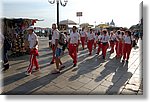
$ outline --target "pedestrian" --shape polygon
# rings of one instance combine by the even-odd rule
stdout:
[[[101,43],[102,41],[102,55],[104,60],[106,57],[106,53],[109,46],[108,42],[109,44],[109,39],[110,39],[108,34],[107,31],[108,30],[103,30],[102,33],[103,33]]]
[[[69,54],[73,60],[73,64],[74,62],[73,67],[76,67],[77,63],[77,49],[79,41],[79,33],[77,31],[77,27],[75,26],[73,26],[72,31],[70,35],[70,37],[68,43],[69,50]]]
[[[130,54],[132,47],[132,41],[131,32],[127,30],[126,32],[125,30],[125,35],[123,40],[124,42],[124,47],[123,51],[124,51],[123,55],[123,59],[122,62],[125,62],[125,59],[127,63],[128,62]]]
[[[116,39],[116,36],[112,30],[110,33],[110,48],[111,46],[110,54],[114,53],[114,47]]]
[[[94,40],[95,38],[94,43],[94,49],[96,49],[98,41],[98,33],[95,32]]]
[[[81,32],[80,30],[80,34],[81,40],[82,48],[84,51],[85,46],[85,42],[87,35],[87,34],[84,27],[83,27]]]
[[[31,75],[33,66],[34,64],[36,66],[35,71],[39,71],[40,69],[38,64],[37,57],[39,55],[38,52],[38,45],[39,41],[38,43],[38,38],[36,34],[34,32],[34,28],[32,27],[30,27],[27,29],[29,34],[28,38],[30,51],[30,63],[25,74],[27,75]]]
[[[87,47],[89,51],[89,55],[93,54],[92,53],[92,49],[94,44],[95,36],[92,29],[91,28],[87,36],[88,43],[87,41]]]
[[[60,73],[61,69],[65,67],[66,66],[62,65],[61,58],[63,56],[65,48],[66,42],[66,38],[64,33],[55,33],[57,34],[55,38],[55,47],[56,51],[55,49],[55,55],[56,67],[52,72],[52,74],[56,74]],[[56,24],[52,24],[55,25],[56,27]]]
[[[99,55],[100,51],[102,48],[102,41],[101,43],[102,38],[102,34],[101,32],[98,36],[98,49],[96,54]]]
[[[116,34],[116,49],[115,47],[116,53],[116,58],[121,58],[122,56],[122,50],[123,52],[122,47],[122,43],[123,37],[120,30],[118,30]]]

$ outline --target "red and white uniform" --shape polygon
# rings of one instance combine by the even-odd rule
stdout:
[[[85,42],[87,34],[85,31],[81,31],[80,34],[82,47],[84,49]]]
[[[124,61],[125,59],[128,60],[129,58],[132,47],[132,42],[131,44],[132,40],[132,37],[128,36],[125,36],[123,40],[124,40],[124,43],[123,56]]]
[[[111,49],[110,52],[113,53],[114,52],[114,48],[116,37],[116,35],[114,34],[112,35],[110,35],[110,45]]]
[[[97,54],[99,54],[100,50],[101,48],[102,50],[102,44],[101,39],[102,41],[102,35],[99,35],[98,38],[98,43],[99,41],[98,46]]]
[[[30,33],[28,37],[30,52],[30,63],[27,69],[27,72],[30,73],[32,72],[33,65],[37,66],[36,67],[35,70],[38,70],[39,68],[38,62],[36,56],[38,56],[38,45],[35,46],[36,42],[37,40],[38,42],[38,38],[36,34],[34,33],[33,32],[30,36]]]
[[[98,40],[98,35],[96,33],[94,37],[95,38],[94,43],[94,49],[96,49],[96,47]]]
[[[53,57],[51,62],[54,62],[55,60],[55,49],[56,51],[55,46],[55,40],[58,39],[59,39],[59,31],[56,29],[52,31],[52,45]]]
[[[104,59],[106,56],[106,52],[109,45],[108,44],[110,38],[109,35],[102,35],[101,39],[102,45],[102,54]]]
[[[87,41],[88,39],[87,46],[89,50],[90,56],[92,52],[92,48],[94,43],[95,36],[94,33],[90,33],[90,31],[87,36]]]
[[[117,57],[121,57],[123,53],[123,44],[122,40],[123,38],[122,34],[118,34],[120,35],[116,34],[116,41],[117,39],[116,43],[116,47],[115,50],[116,48],[116,53]]]
[[[77,49],[79,41],[79,36],[80,38],[79,33],[75,32],[74,34],[73,31],[70,35],[69,49],[69,54],[73,60],[74,64],[78,63],[77,62]]]

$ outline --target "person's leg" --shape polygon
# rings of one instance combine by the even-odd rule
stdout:
[[[126,44],[124,44],[123,53],[123,63],[126,58],[127,49]]]
[[[75,50],[77,46],[75,46],[73,47],[74,51],[73,49],[73,54],[74,66],[75,67],[77,63],[77,51]]]
[[[35,67],[36,66],[35,70],[39,70],[39,65],[38,64],[37,57],[35,56],[33,56],[34,62]]]
[[[107,43],[104,47],[104,53],[103,54],[105,60],[106,56],[107,49],[109,45]]]
[[[71,45],[69,45],[69,54],[73,60],[73,46]]]
[[[4,67],[3,71],[7,70],[8,68],[9,70],[9,65],[7,53],[4,52],[3,58],[4,62]]]
[[[27,69],[27,73],[31,73],[32,71],[33,66],[34,62],[34,58],[32,53],[30,56],[30,63]]]
[[[116,56],[118,59],[119,55],[119,42],[117,40],[115,49],[116,51]]]
[[[54,63],[55,59],[55,45],[52,45],[52,53],[53,57],[51,63],[52,65]]]
[[[130,43],[129,45],[128,43],[127,48],[128,46],[127,51],[127,62],[129,59],[130,53],[132,48]]]
[[[97,53],[95,54],[99,54],[101,46],[99,43],[98,46]]]

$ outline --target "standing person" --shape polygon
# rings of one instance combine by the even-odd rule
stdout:
[[[89,55],[93,54],[92,53],[92,50],[94,42],[95,36],[92,29],[90,29],[90,31],[87,36],[87,41],[88,39],[87,46],[89,51]]]
[[[70,35],[70,37],[68,43],[69,50],[69,54],[73,60],[74,65],[72,66],[75,67],[76,67],[77,63],[77,50],[79,39],[79,33],[77,31],[77,27],[75,26],[73,26],[72,30],[73,30]]]
[[[83,26],[82,31],[80,31],[81,42],[83,50],[84,50],[85,46],[85,42],[87,34],[86,33],[84,30],[85,28]]]
[[[110,34],[110,48],[111,46],[110,54],[113,53],[114,53],[114,47],[116,39],[116,37],[113,31],[111,31]]]
[[[125,35],[123,40],[124,42],[124,47],[123,51],[124,51],[123,55],[123,59],[122,62],[125,62],[125,59],[127,63],[128,62],[130,54],[132,47],[132,41],[131,32],[129,31],[125,31]]]
[[[39,67],[38,62],[36,57],[38,56],[38,38],[36,34],[34,32],[34,28],[33,27],[29,27],[28,30],[29,36],[28,37],[30,52],[30,63],[27,69],[27,72],[24,74],[29,75],[32,73],[32,70],[34,64],[36,66],[35,71],[39,71],[40,70]]]
[[[108,33],[107,35],[107,30],[103,30],[102,41],[101,39],[102,45],[102,55],[104,60],[106,57],[107,48],[109,47],[109,43],[108,45],[109,39],[110,39]]]

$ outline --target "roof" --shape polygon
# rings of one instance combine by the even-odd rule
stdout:
[[[78,24],[71,20],[66,19],[68,20],[66,20],[60,21],[59,24],[66,25],[76,25]]]

